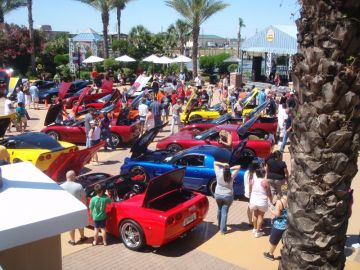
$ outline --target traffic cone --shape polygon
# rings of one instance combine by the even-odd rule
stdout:
[[[48,102],[46,98],[45,101],[45,108],[48,108]]]

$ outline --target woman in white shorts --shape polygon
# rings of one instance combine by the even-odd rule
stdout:
[[[250,185],[249,189],[250,193],[250,202],[249,207],[253,214],[253,220],[252,218],[254,228],[253,231],[255,237],[259,237],[265,234],[260,231],[262,227],[264,215],[268,208],[268,200],[272,201],[272,197],[270,189],[270,185],[265,177],[265,170],[262,168],[258,168],[255,172],[250,180]]]

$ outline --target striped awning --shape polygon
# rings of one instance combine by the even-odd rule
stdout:
[[[242,51],[253,52],[263,52],[279,54],[287,54],[292,55],[297,53],[297,41],[295,37],[289,34],[282,31],[276,27],[272,26],[269,26],[252,37],[248,38],[243,42],[241,47]]]

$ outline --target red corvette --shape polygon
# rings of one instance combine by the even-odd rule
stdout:
[[[131,250],[140,250],[146,245],[155,247],[159,247],[175,239],[189,231],[202,222],[206,215],[209,207],[208,199],[204,195],[183,189],[182,183],[185,173],[185,169],[177,169],[164,174],[151,180],[145,191],[145,184],[139,182],[130,180],[125,176],[116,176],[107,178],[103,180],[91,181],[81,180],[77,181],[84,186],[89,197],[88,202],[93,194],[95,184],[101,184],[106,190],[112,200],[111,204],[106,207],[107,214],[106,231],[117,237],[120,237],[125,246]],[[89,211],[89,223],[93,225],[93,220]]]
[[[41,131],[51,136],[56,139],[77,144],[84,144],[86,141],[85,129],[84,124],[84,120],[68,120],[61,123],[55,123],[56,116],[61,112],[62,108],[61,104],[57,104],[51,106],[48,111],[44,124],[46,127]],[[133,122],[128,121],[127,117],[120,113],[118,117],[112,120],[111,130],[112,140],[115,147],[119,147],[122,144],[126,144],[132,141],[137,138],[140,134],[140,125],[139,121]]]
[[[73,95],[72,96],[65,99],[65,104],[67,109],[69,109],[73,108],[76,104],[77,103],[81,104],[84,103],[89,103],[101,98],[109,94],[111,94],[111,91],[104,90],[100,89],[94,89],[91,85],[79,90]]]
[[[213,145],[223,147],[223,145],[218,142],[219,138],[219,133],[221,130],[225,130],[231,133],[232,137],[232,146],[233,148],[239,144],[242,140],[248,139],[244,152],[250,156],[256,156],[267,159],[271,152],[271,142],[266,139],[267,135],[266,133],[258,132],[251,132],[247,130],[257,121],[258,115],[245,123],[241,126],[228,124],[216,126],[200,133],[196,131],[185,130],[169,136],[159,141],[157,145],[157,149],[162,150],[169,150],[175,152],[195,146],[200,145]]]

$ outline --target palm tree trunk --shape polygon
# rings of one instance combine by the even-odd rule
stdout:
[[[121,31],[121,27],[120,29],[121,25],[121,9],[119,8],[117,8],[117,26],[118,34],[118,38],[120,41]]]
[[[294,86],[297,92],[298,105],[292,127],[294,131],[291,137],[292,174],[289,183],[289,205],[288,228],[284,236],[284,245],[279,269],[343,269],[345,262],[344,248],[351,204],[350,186],[353,178],[357,172],[357,163],[360,126],[360,62],[358,55],[360,48],[360,1],[356,0],[330,1],[318,0],[302,0],[301,18],[297,22],[298,30],[299,54],[294,58],[295,64],[293,75]]]
[[[200,27],[194,25],[192,33],[193,43],[192,63],[193,65],[193,77],[194,79],[197,75],[198,74],[197,69],[198,51],[198,40],[200,31]]]
[[[0,24],[5,22],[4,19],[4,13],[1,7],[0,8]]]
[[[105,58],[109,58],[109,51],[108,34],[109,17],[109,13],[107,12],[103,12],[102,14],[103,32],[104,46]]]
[[[35,61],[35,43],[33,27],[32,8],[32,0],[29,0],[27,1],[28,15],[29,33],[31,45],[31,69],[33,74],[37,73],[36,72]]]

